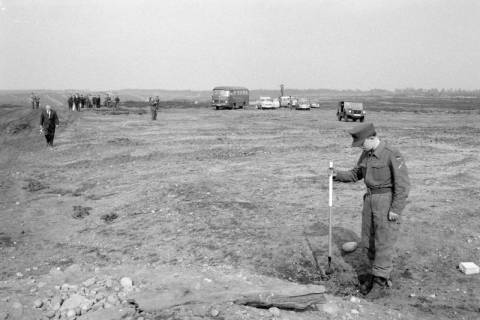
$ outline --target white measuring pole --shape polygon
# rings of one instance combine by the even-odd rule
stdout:
[[[329,168],[329,223],[328,252],[328,256],[329,266],[331,262],[332,250],[332,217],[333,197],[333,172],[334,168],[333,165],[333,161],[330,161]]]

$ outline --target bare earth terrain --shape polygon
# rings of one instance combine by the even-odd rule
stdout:
[[[63,107],[57,107],[61,124],[57,131],[54,150],[47,148],[38,128],[39,112],[28,107],[3,105],[0,109],[0,219],[0,319],[67,319],[68,307],[56,310],[54,299],[72,302],[72,296],[90,299],[89,308],[73,305],[77,319],[467,319],[480,319],[480,275],[465,275],[458,270],[459,262],[470,261],[480,264],[480,102],[475,100],[477,110],[459,110],[455,101],[439,102],[442,107],[388,103],[372,99],[367,121],[375,122],[379,136],[399,148],[407,160],[412,186],[408,205],[404,212],[391,293],[380,300],[368,301],[358,292],[359,250],[347,255],[341,251],[342,243],[359,240],[363,184],[335,184],[334,189],[334,274],[327,278],[322,274],[327,264],[328,210],[328,163],[333,160],[336,168],[349,169],[356,163],[361,150],[350,148],[351,139],[346,131],[357,123],[336,121],[334,103],[321,103],[321,108],[305,112],[285,110],[262,111],[253,109],[216,111],[209,108],[172,108],[160,110],[157,121],[151,121],[146,109],[123,106],[125,112],[89,111],[70,113]],[[258,308],[232,303],[247,294],[322,293],[324,299],[304,312]],[[122,277],[128,277],[134,284],[123,282]]]

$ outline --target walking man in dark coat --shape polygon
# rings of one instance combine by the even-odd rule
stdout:
[[[57,115],[55,111],[53,110],[52,109],[50,105],[46,105],[45,110],[43,110],[41,115],[40,122],[40,130],[45,136],[47,144],[47,146],[53,147],[53,143],[55,132],[56,127],[59,125],[59,120]]]

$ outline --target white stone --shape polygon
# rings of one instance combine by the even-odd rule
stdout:
[[[475,274],[480,273],[480,269],[479,266],[472,262],[461,262],[459,265],[460,270],[467,275]]]
[[[350,298],[350,302],[355,303],[359,303],[362,301],[358,298],[353,296]]]
[[[353,314],[359,314],[359,311],[355,309],[352,309],[351,312]]]
[[[342,245],[342,250],[347,253],[355,251],[358,245],[357,242],[347,242]]]

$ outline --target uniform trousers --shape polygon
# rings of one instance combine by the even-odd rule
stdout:
[[[393,260],[395,256],[395,245],[397,241],[400,225],[400,221],[388,221],[388,215],[392,202],[392,192],[373,194],[368,192],[364,197],[364,201],[362,215],[362,237],[360,247],[365,250],[370,261],[371,273],[375,276],[382,277],[389,280],[393,269]]]

